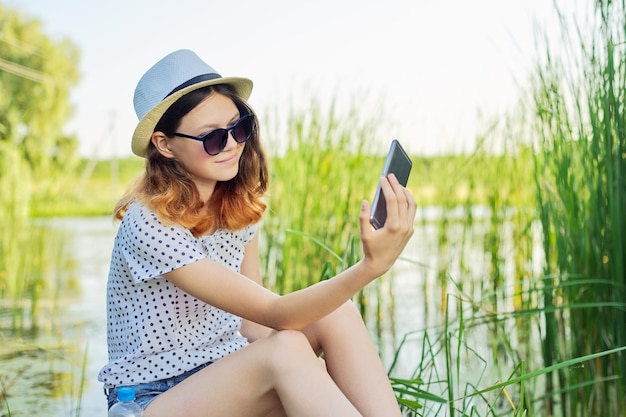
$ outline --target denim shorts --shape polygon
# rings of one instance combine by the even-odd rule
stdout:
[[[159,395],[183,381],[190,376],[210,365],[212,362],[201,365],[180,375],[166,379],[151,382],[132,385],[135,390],[135,401],[144,411],[150,403]],[[105,388],[105,394],[107,397],[109,410],[117,401],[117,387],[106,390]]]

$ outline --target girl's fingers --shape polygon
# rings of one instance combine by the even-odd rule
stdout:
[[[362,236],[368,233],[371,229],[369,218],[370,218],[371,208],[367,200],[363,200],[359,217],[361,234]]]
[[[386,177],[381,177],[380,184],[386,203],[387,217],[383,228],[395,233],[404,231],[408,229],[413,230],[414,219],[416,212],[416,203],[409,191],[403,186],[398,181],[394,174],[390,174]],[[361,231],[367,234],[367,231],[373,231],[369,225],[369,219],[371,212],[371,207],[367,201],[363,201],[360,215]]]
[[[407,216],[411,223],[411,227],[413,226],[416,214],[417,208],[417,204],[411,193],[405,188],[404,187],[403,191],[407,201],[407,207],[408,211]]]
[[[394,174],[389,174],[386,181],[380,183],[388,182],[389,186],[387,191],[383,186],[383,192],[385,192],[385,197],[387,204],[387,219],[389,222],[389,227],[394,228],[400,227],[402,228],[413,227],[413,222],[415,213],[414,210],[415,202],[414,200],[406,188],[400,184]]]

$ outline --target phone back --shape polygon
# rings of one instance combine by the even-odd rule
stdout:
[[[406,187],[412,167],[412,162],[407,154],[398,141],[394,139],[391,144],[382,172],[382,176],[386,176],[392,172],[401,184]],[[386,207],[386,202],[382,191],[379,185],[376,192],[372,206],[372,210],[370,219],[370,223],[377,229],[383,227],[387,216]]]

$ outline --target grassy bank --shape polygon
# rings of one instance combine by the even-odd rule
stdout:
[[[416,197],[418,204],[422,206],[459,205],[473,204],[478,205],[488,204],[494,191],[515,192],[519,203],[524,206],[532,206],[534,197],[532,184],[526,181],[517,183],[515,177],[532,176],[532,155],[522,149],[520,155],[494,155],[478,150],[475,154],[425,156],[411,155],[414,165],[408,187]],[[113,160],[82,160],[53,195],[34,196],[32,214],[37,217],[109,215],[112,207],[131,181],[143,171],[144,162],[141,158],[130,156],[125,158]],[[303,162],[308,166],[299,168],[313,177],[312,181],[330,180],[318,161],[307,158],[302,162],[297,154],[295,160],[293,152],[302,152],[304,156],[317,157],[310,152],[317,152],[319,145],[325,146],[318,152],[326,152],[326,169],[341,175],[347,166],[354,171],[355,178],[360,176],[363,180],[351,194],[362,193],[355,196],[356,200],[373,198],[373,192],[384,161],[384,155],[370,153],[366,149],[346,151],[341,142],[334,142],[335,137],[311,139],[326,141],[326,144],[315,143],[309,147],[299,142],[298,151],[293,147],[288,155],[271,156],[272,183],[276,188],[285,186],[288,181],[293,181],[289,172],[284,170],[291,164]],[[494,178],[493,170],[502,174],[498,178]]]

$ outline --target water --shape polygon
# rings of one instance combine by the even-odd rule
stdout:
[[[96,375],[107,359],[106,336],[106,283],[111,249],[116,227],[110,217],[56,219],[51,222],[53,226],[69,232],[65,252],[74,264],[55,306],[49,306],[42,329],[35,335],[18,337],[2,334],[3,345],[0,349],[0,381],[6,392],[12,416],[46,415],[51,417],[84,416],[106,416],[106,400]],[[374,339],[378,341],[385,364],[389,367],[403,335],[412,334],[401,351],[395,373],[405,377],[412,372],[422,359],[423,330],[441,325],[446,290],[437,279],[442,267],[459,263],[453,247],[447,255],[440,253],[438,226],[426,222],[417,228],[404,256],[408,261],[400,260],[378,287],[370,286],[366,291],[373,301],[367,321]],[[476,265],[478,276],[484,261],[484,252],[476,242],[469,242],[469,249],[465,249]],[[437,211],[424,210],[420,215],[426,219],[440,215]],[[380,300],[379,329],[376,325],[375,300]],[[489,349],[482,342],[473,347],[487,355]],[[0,416],[8,415],[7,410],[0,409]],[[477,338],[484,341],[484,334],[477,333]],[[462,233],[454,228],[449,233]]]
[[[107,412],[106,402],[101,385],[97,380],[97,374],[107,358],[106,337],[106,310],[105,306],[106,286],[110,250],[116,229],[110,217],[103,218],[76,218],[53,220],[52,225],[67,231],[69,237],[65,249],[67,256],[73,260],[73,268],[64,285],[55,307],[44,303],[42,310],[43,326],[36,334],[19,337],[4,336],[0,375],[2,375],[11,416],[45,415],[50,416],[105,416]],[[84,374],[84,384],[80,381]]]

